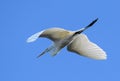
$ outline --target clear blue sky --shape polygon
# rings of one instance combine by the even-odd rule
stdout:
[[[118,0],[1,0],[0,3],[0,38],[1,36],[0,43],[0,47],[1,51],[0,56],[0,81],[120,81],[120,45],[120,9],[120,1]],[[106,61],[100,61],[94,60],[80,56],[77,55],[73,53],[68,52],[65,47],[58,55],[54,56],[56,57],[51,57],[50,54],[47,54],[38,59],[35,57],[39,54],[46,48],[51,44],[51,41],[47,39],[40,39],[33,43],[29,43],[31,44],[26,43],[26,39],[31,35],[39,31],[52,27],[59,27],[70,30],[74,30],[79,29],[85,26],[97,17],[99,18],[98,22],[91,28],[88,30],[84,32],[88,36],[90,40],[94,42],[104,49],[107,52],[108,58]]]

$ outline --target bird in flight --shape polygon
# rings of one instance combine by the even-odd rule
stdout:
[[[79,55],[87,57],[98,60],[103,60],[107,59],[107,56],[104,50],[97,45],[90,41],[86,35],[82,33],[84,31],[93,25],[98,19],[99,18],[97,18],[88,25],[86,27],[82,28],[81,29],[76,31],[72,31],[66,30],[62,28],[50,28],[39,32],[34,34],[27,39],[27,41],[28,43],[36,41],[38,38],[45,37],[53,41],[53,43],[50,47],[46,48],[40,55],[37,56],[39,57],[43,55],[48,52],[50,52],[52,56],[55,56],[60,50],[66,46],[67,46],[67,50],[71,52],[73,52]]]

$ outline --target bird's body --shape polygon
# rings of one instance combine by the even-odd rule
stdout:
[[[95,59],[102,60],[106,59],[106,54],[100,47],[93,43],[89,41],[86,35],[84,34],[80,34],[89,27],[93,25],[97,20],[97,19],[91,23],[86,27],[81,29],[82,30],[76,31],[71,31],[60,28],[52,28],[44,30],[35,34],[28,38],[27,42],[32,42],[36,40],[37,38],[41,37],[45,37],[53,41],[54,42],[52,46],[49,47],[38,56],[39,57],[47,52],[49,52],[49,50],[54,57],[60,50],[66,46],[67,46],[68,51],[74,52],[80,55]]]

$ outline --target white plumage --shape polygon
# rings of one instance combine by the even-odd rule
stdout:
[[[89,40],[85,34],[81,34],[82,32],[94,24],[98,19],[95,20],[87,26],[78,31],[70,31],[60,28],[52,28],[44,30],[35,34],[31,36],[27,39],[27,42],[33,42],[40,37],[44,37],[48,38],[54,42],[54,44],[43,51],[38,57],[39,57],[47,52],[51,51],[49,52],[54,56],[63,48],[66,46],[67,46],[68,51],[74,52],[80,55],[85,56],[90,58],[99,60],[103,60],[107,59],[107,55],[106,54],[99,46],[95,44],[90,41]]]
[[[87,36],[84,34],[81,34],[77,35],[75,39],[67,46],[67,49],[72,52],[74,52],[80,55],[95,59],[101,60],[104,59],[102,60],[106,59],[106,53],[97,45],[88,40]]]
[[[42,32],[39,32],[29,37],[27,40],[28,44],[30,42],[32,42],[36,41],[39,37],[39,35],[40,35],[45,31],[40,31]]]

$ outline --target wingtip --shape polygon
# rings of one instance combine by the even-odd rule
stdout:
[[[103,60],[107,60],[107,56],[106,55],[103,59]]]
[[[107,60],[107,57],[103,57],[98,60]]]
[[[36,41],[39,37],[44,31],[43,31],[36,33],[29,37],[26,41],[28,43]]]
[[[107,55],[104,55],[98,58],[95,59],[97,60],[107,60]]]
[[[34,42],[37,38],[38,37],[34,38],[32,36],[30,37],[25,41],[28,43]]]

